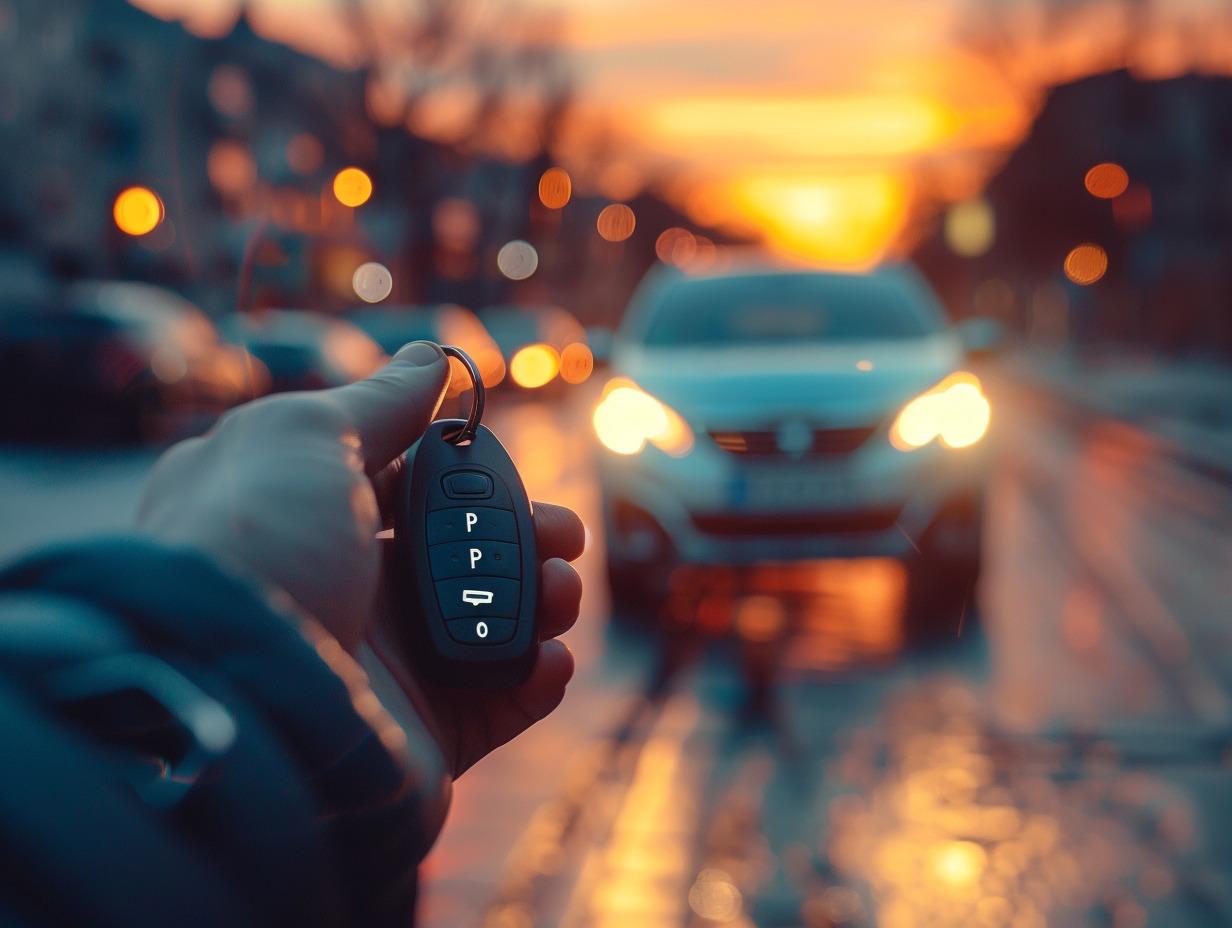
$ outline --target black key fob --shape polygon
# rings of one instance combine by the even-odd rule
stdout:
[[[505,449],[491,431],[477,422],[482,410],[482,383],[476,376],[476,403],[470,419],[434,421],[419,441],[406,453],[407,465],[395,513],[395,545],[401,619],[407,653],[423,677],[440,686],[467,688],[505,688],[524,683],[535,665],[539,641],[536,614],[538,571],[530,504],[518,472]]]

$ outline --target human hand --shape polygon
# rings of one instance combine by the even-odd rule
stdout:
[[[367,380],[332,390],[267,397],[229,412],[209,434],[170,448],[155,468],[138,511],[138,526],[172,542],[198,547],[227,567],[254,577],[285,592],[353,654],[366,637],[438,739],[448,769],[456,774],[558,705],[574,666],[567,648],[557,641],[544,641],[531,679],[513,690],[462,694],[422,686],[392,640],[397,636],[389,609],[373,620],[382,570],[381,546],[375,532],[391,524],[394,489],[402,464],[401,453],[418,439],[435,414],[449,384],[449,365],[437,346],[418,341],[400,349],[389,365]],[[535,507],[535,530],[542,566],[538,620],[546,640],[562,633],[576,620],[582,584],[566,561],[580,554],[583,533],[580,521],[571,511],[541,504]]]

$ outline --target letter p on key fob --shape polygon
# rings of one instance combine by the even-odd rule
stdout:
[[[538,653],[539,637],[536,619],[538,571],[530,504],[521,480],[507,452],[492,432],[478,422],[483,408],[483,384],[471,360],[459,349],[444,346],[446,353],[466,363],[475,384],[475,399],[469,420],[436,420],[406,455],[408,466],[395,511],[395,560],[404,582],[399,583],[401,626],[408,655],[425,678],[442,687],[501,688],[519,685],[531,674]]]

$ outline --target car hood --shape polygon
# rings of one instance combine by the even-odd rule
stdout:
[[[614,358],[613,373],[633,379],[640,387],[669,405],[694,426],[752,427],[793,418],[836,427],[872,424],[897,411],[902,405],[962,366],[963,355],[957,338],[947,333],[925,338],[797,347],[696,349],[627,347]]]

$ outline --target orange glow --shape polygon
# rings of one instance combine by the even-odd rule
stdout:
[[[777,250],[821,264],[858,269],[877,262],[901,230],[907,218],[909,190],[904,180],[887,173],[831,176],[788,176],[748,177],[733,184],[727,191],[713,191],[720,201],[726,197],[736,212],[749,217],[765,230],[769,244]]]
[[[632,381],[625,378],[615,378],[606,385],[602,398],[592,417],[597,436],[608,449],[621,454],[635,454],[641,451],[648,441],[675,457],[683,457],[693,446],[693,432],[676,412],[643,391]]]
[[[567,383],[578,384],[586,381],[592,373],[594,364],[592,352],[587,345],[577,342],[568,345],[562,350],[560,361],[560,376]]]
[[[1114,199],[1125,192],[1129,184],[1129,178],[1125,169],[1114,163],[1102,163],[1090,169],[1085,178],[1085,188],[1094,196],[1104,199]]]
[[[538,190],[540,200],[544,206],[553,209],[563,208],[570,200],[572,188],[572,183],[569,175],[564,169],[557,167],[551,167],[540,178]]]
[[[117,226],[127,235],[138,236],[149,233],[161,223],[165,215],[164,207],[160,198],[152,191],[144,187],[131,187],[118,194],[114,204],[113,215]]]
[[[1094,244],[1087,243],[1074,248],[1065,259],[1064,270],[1067,277],[1076,284],[1087,286],[1099,281],[1106,273],[1108,264],[1107,255],[1103,248]]]
[[[636,223],[636,218],[631,208],[624,204],[611,204],[602,210],[597,221],[597,229],[601,237],[610,242],[619,242],[628,239],[633,233]]]
[[[369,200],[373,192],[373,185],[371,180],[365,172],[356,167],[349,167],[339,172],[335,177],[333,183],[333,192],[338,201],[346,206],[354,208],[361,206]]]
[[[655,139],[678,145],[742,143],[764,153],[819,158],[855,158],[901,155],[933,148],[953,136],[959,125],[950,110],[936,100],[913,94],[863,94],[840,97],[803,96],[795,97],[718,97],[669,99],[650,108],[646,116],[646,131]]]
[[[991,416],[991,407],[982,392],[978,378],[966,372],[957,372],[935,387],[908,403],[900,413],[890,430],[890,442],[900,450],[907,451],[922,447],[938,437],[947,447],[958,448],[970,446],[980,440],[987,430]]]
[[[510,363],[510,375],[518,385],[527,388],[537,388],[545,385],[555,378],[560,368],[560,357],[552,347],[544,344],[536,344],[524,347],[515,354]]]

